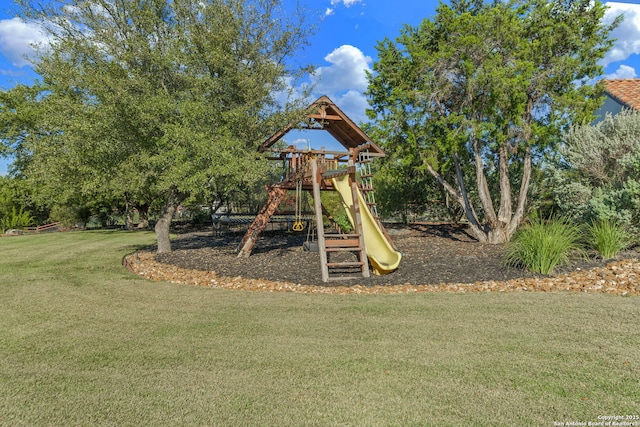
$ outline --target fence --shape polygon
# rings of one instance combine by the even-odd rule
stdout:
[[[40,226],[32,227],[28,227],[23,230],[26,232],[35,233],[48,232],[59,231],[61,226],[61,222],[56,222],[52,223]]]

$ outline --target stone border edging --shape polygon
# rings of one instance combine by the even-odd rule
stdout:
[[[133,273],[151,280],[216,288],[252,291],[277,292],[292,292],[320,294],[388,294],[430,292],[466,293],[477,292],[578,292],[601,293],[621,295],[640,295],[640,261],[635,259],[616,261],[605,266],[587,270],[582,270],[551,277],[539,277],[515,279],[502,282],[496,281],[488,281],[472,283],[450,283],[417,285],[409,284],[387,285],[343,285],[327,286],[307,285],[268,280],[218,276],[214,271],[189,270],[168,264],[164,264],[156,261],[152,252],[137,252],[123,256],[122,264]]]

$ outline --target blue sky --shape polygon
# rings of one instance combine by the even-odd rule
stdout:
[[[316,68],[315,75],[308,78],[316,85],[314,96],[327,95],[356,122],[365,120],[366,99],[363,95],[367,84],[365,73],[370,70],[376,57],[375,43],[387,37],[393,40],[397,37],[403,24],[416,25],[423,19],[434,15],[438,0],[300,0],[313,14],[310,20],[317,23],[317,31],[310,41],[310,45],[297,58],[298,62],[313,64]],[[21,22],[11,13],[13,2],[9,0],[0,0],[0,89],[8,89],[19,83],[30,83],[36,77],[25,58],[30,52],[30,43],[44,41],[37,28]],[[625,22],[612,34],[617,41],[602,63],[605,67],[605,78],[629,78],[640,77],[640,0],[623,2],[607,2],[609,10],[605,19],[609,21],[621,13],[625,14]],[[288,133],[287,142],[305,146],[309,143],[312,147],[331,146],[331,138],[324,132]],[[5,174],[9,160],[0,158],[0,175]]]

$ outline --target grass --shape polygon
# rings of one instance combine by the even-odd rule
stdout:
[[[597,422],[599,416],[616,414],[639,415],[640,331],[637,326],[637,298],[590,294],[491,294],[317,295],[231,291],[152,282],[131,275],[119,265],[122,255],[152,241],[152,234],[94,231],[0,238],[0,425],[155,425],[299,426],[304,425],[439,425],[544,426],[566,421]]]
[[[627,248],[632,242],[632,236],[624,227],[610,220],[600,220],[588,226],[588,242],[603,258],[607,259],[615,257],[621,251]]]
[[[537,219],[523,226],[515,235],[506,247],[505,252],[505,260],[507,265],[521,267],[525,267],[533,273],[550,274],[556,266],[568,263],[571,254],[575,253],[584,252],[581,242],[582,234],[579,226],[563,219],[552,219],[547,221]]]

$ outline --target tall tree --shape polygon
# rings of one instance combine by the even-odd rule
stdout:
[[[178,205],[188,198],[198,198],[211,191],[225,192],[255,182],[266,168],[257,158],[256,146],[276,128],[289,121],[296,108],[281,108],[276,101],[277,92],[284,90],[287,77],[294,77],[299,70],[288,69],[285,61],[306,42],[309,29],[304,23],[304,14],[284,10],[280,0],[62,0],[42,3],[25,0],[20,2],[23,18],[41,23],[50,37],[50,44],[42,49],[35,69],[42,78],[39,96],[36,100],[42,119],[37,127],[43,130],[20,146],[27,159],[24,174],[62,189],[73,176],[84,195],[116,191],[133,203],[162,198],[164,206],[155,228],[159,252],[170,251],[169,225]]]
[[[425,168],[464,210],[474,236],[482,242],[497,243],[508,241],[525,215],[534,157],[555,145],[562,130],[571,124],[588,120],[601,101],[601,86],[588,84],[603,71],[597,62],[610,47],[609,32],[617,23],[608,27],[601,22],[606,8],[596,0],[526,0],[494,1],[489,4],[460,0],[448,5],[440,3],[435,18],[425,20],[417,27],[405,26],[395,43],[386,38],[377,45],[379,59],[374,65],[368,92],[371,108],[369,115],[386,136],[383,142],[389,151],[409,151],[420,158]]]

